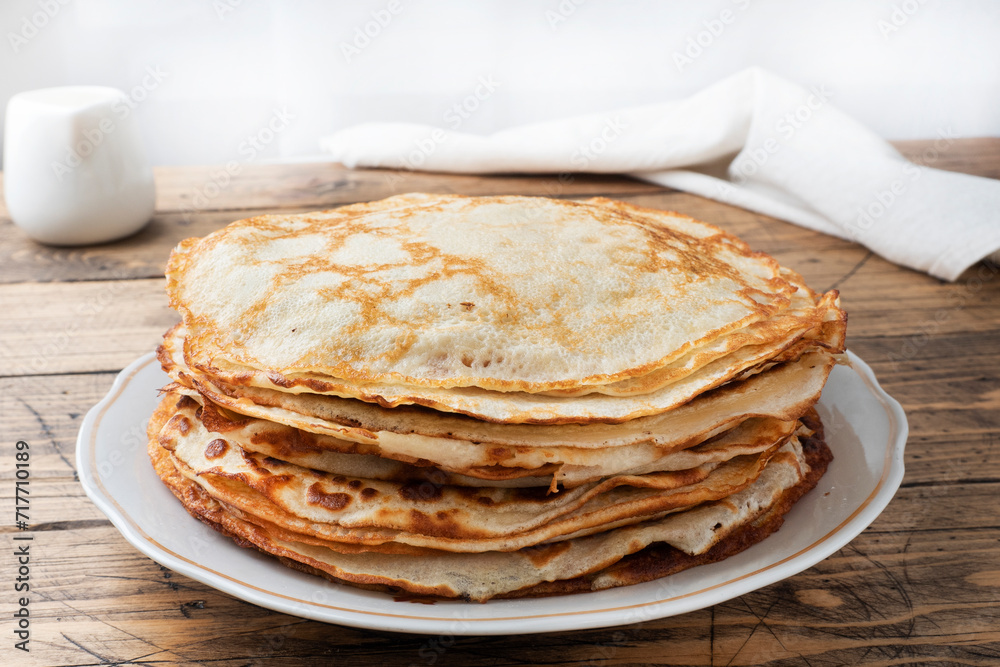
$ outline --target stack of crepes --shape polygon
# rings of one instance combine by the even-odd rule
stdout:
[[[175,248],[167,270],[169,298],[183,321],[166,335],[158,357],[173,380],[150,424],[150,454],[157,472],[191,514],[245,545],[276,555],[287,565],[352,584],[410,595],[476,600],[597,590],[644,581],[736,554],[776,530],[792,504],[816,484],[831,459],[813,406],[843,349],[846,319],[834,291],[818,296],[796,274],[717,228],[684,216],[597,198],[583,202],[508,196],[481,198],[414,194],[322,212],[249,218]]]

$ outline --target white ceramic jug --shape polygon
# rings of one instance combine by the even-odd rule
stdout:
[[[12,97],[7,106],[4,141],[4,191],[10,216],[27,234],[39,242],[57,245],[84,245],[114,240],[136,232],[153,216],[155,196],[152,171],[146,159],[132,108],[134,104],[123,92],[113,88],[94,86],[71,86],[22,92]]]

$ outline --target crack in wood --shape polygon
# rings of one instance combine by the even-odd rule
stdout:
[[[17,399],[33,416],[41,428],[43,433],[59,457],[73,473],[74,481],[78,481],[78,478],[75,466],[67,459],[58,445],[54,436],[50,428],[40,413],[36,410],[22,397],[17,397]]]
[[[859,261],[843,276],[834,282],[826,291],[835,289],[851,277],[862,267],[863,267],[874,254],[872,251],[868,251],[863,258]]]
[[[63,638],[81,650],[94,657],[100,660],[100,664],[111,664],[110,660],[84,646],[70,638],[64,633],[60,633]]]
[[[947,486],[970,484],[970,485],[983,484],[996,484],[1000,483],[1000,478],[966,478],[954,480],[928,480],[908,482],[904,482],[900,484],[900,488],[921,488]]]
[[[104,527],[112,525],[109,519],[83,519],[79,520],[50,522],[34,524],[30,527],[31,533],[39,532],[69,530],[86,529],[98,527]],[[20,532],[14,527],[1,527],[0,534],[15,533]]]

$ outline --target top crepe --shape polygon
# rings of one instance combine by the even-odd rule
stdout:
[[[798,288],[769,256],[751,252],[746,244],[712,226],[681,216],[600,200],[582,203],[538,198],[405,195],[377,202],[310,214],[262,216],[239,221],[204,238],[184,240],[172,254],[167,273],[170,302],[182,315],[186,331],[184,355],[190,365],[208,372],[247,369],[291,377],[298,375],[425,388],[474,388],[505,392],[584,392],[650,374],[719,339],[777,317],[789,307]],[[810,314],[772,327],[755,327],[752,344],[781,344],[793,331],[816,323]]]

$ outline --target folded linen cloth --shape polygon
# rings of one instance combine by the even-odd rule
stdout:
[[[835,94],[824,87],[806,89],[758,68],[750,68],[685,99],[522,126],[483,136],[406,123],[370,123],[349,128],[322,139],[321,147],[344,165],[464,173],[564,173],[579,172],[622,173],[780,218],[822,232],[861,243],[888,260],[953,281],[969,266],[1000,248],[1000,181],[938,170],[907,161],[892,146],[829,103]],[[954,141],[946,129],[923,157],[929,165]]]

